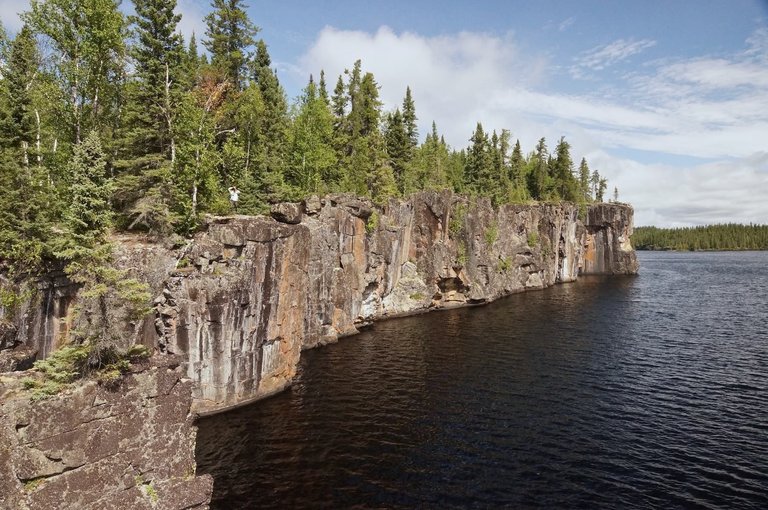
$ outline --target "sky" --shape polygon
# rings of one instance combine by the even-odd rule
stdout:
[[[331,89],[338,75],[360,58],[364,70],[374,73],[386,111],[401,105],[406,87],[411,86],[422,135],[428,133],[433,120],[449,144],[458,149],[466,147],[478,121],[486,131],[508,129],[528,153],[543,136],[552,150],[561,136],[571,143],[575,164],[583,158],[609,180],[609,196],[616,186],[620,200],[634,204],[636,225],[681,226],[729,222],[768,224],[768,0],[642,0],[436,1],[284,0],[280,2],[245,0],[251,20],[259,27],[290,100],[297,97],[310,75],[325,71]],[[204,15],[211,10],[209,0],[178,0],[182,31],[187,38],[194,31],[200,40],[205,31]],[[17,12],[26,8],[25,0],[0,0],[0,18],[10,33],[19,28]],[[124,0],[124,10],[130,10],[130,0]]]

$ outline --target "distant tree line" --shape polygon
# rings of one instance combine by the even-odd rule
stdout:
[[[720,224],[685,228],[673,228],[639,227],[635,228],[632,241],[637,250],[687,250],[691,251],[702,250],[768,250],[768,225]]]
[[[97,267],[107,259],[106,238],[112,229],[137,230],[159,235],[192,233],[205,213],[222,214],[230,212],[225,190],[233,184],[242,190],[239,212],[260,213],[276,201],[300,199],[308,194],[349,191],[380,201],[420,190],[449,188],[466,194],[490,197],[494,204],[534,200],[586,202],[603,201],[607,181],[583,159],[576,166],[567,140],[560,138],[551,152],[544,137],[526,154],[507,130],[488,132],[478,122],[466,148],[454,149],[447,144],[434,123],[422,142],[418,133],[416,109],[410,88],[406,89],[401,107],[385,113],[376,80],[358,61],[329,87],[324,72],[312,77],[294,104],[289,104],[259,30],[248,18],[242,0],[213,0],[201,53],[194,33],[188,42],[179,34],[175,0],[133,0],[135,15],[124,16],[117,0],[31,0],[30,9],[22,14],[23,28],[11,39],[0,29],[0,261],[24,272],[39,269],[49,260],[62,260],[76,268]]]

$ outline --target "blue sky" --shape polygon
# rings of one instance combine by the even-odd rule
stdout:
[[[729,221],[768,223],[768,0],[570,1],[351,1],[295,1],[269,2],[249,0],[249,14],[269,46],[273,61],[290,98],[297,94],[310,75],[324,69],[332,86],[337,75],[359,58],[378,80],[386,109],[398,105],[408,84],[412,87],[423,134],[434,120],[453,147],[464,148],[478,120],[487,130],[509,128],[527,152],[544,135],[552,148],[561,135],[571,142],[575,158],[584,157],[619,189],[619,198],[635,205],[636,225],[680,226]],[[203,16],[210,10],[208,0],[179,0],[183,33],[204,34]],[[15,12],[26,7],[24,1],[0,0],[0,16],[11,32],[18,26]]]

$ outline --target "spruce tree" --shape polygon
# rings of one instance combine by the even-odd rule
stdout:
[[[482,124],[478,122],[475,131],[470,139],[472,143],[467,154],[465,178],[468,191],[477,194],[484,194],[493,188],[493,158],[490,141],[487,134],[484,132]]]
[[[537,200],[543,200],[546,198],[550,180],[548,173],[548,165],[549,155],[545,138],[542,137],[537,144],[535,151],[529,162],[530,169],[528,175],[528,189],[531,197]]]
[[[303,194],[323,192],[327,192],[333,189],[338,179],[336,155],[332,147],[333,125],[333,118],[325,100],[321,95],[317,85],[311,78],[301,97],[297,113],[292,126],[290,141],[289,174],[291,181]]]
[[[40,58],[34,37],[29,27],[25,24],[11,44],[8,59],[3,72],[2,92],[5,99],[6,105],[2,114],[2,128],[1,132],[3,146],[17,149],[20,157],[20,163],[25,166],[29,165],[29,153],[35,137],[35,125],[31,93],[34,82],[39,70]]]
[[[386,122],[385,139],[389,165],[392,169],[400,193],[406,192],[406,188],[412,187],[406,185],[406,174],[408,170],[408,165],[412,158],[412,151],[403,116],[398,108],[394,113],[388,114]]]
[[[418,130],[416,122],[418,119],[416,115],[415,106],[412,96],[410,87],[407,87],[402,107],[402,117],[408,139],[409,140],[411,149],[415,149],[418,145]]]
[[[269,182],[269,201],[277,201],[289,198],[284,187],[285,167],[288,148],[288,139],[290,122],[286,96],[274,70],[270,67],[271,61],[266,44],[263,40],[258,40],[256,57],[253,63],[253,75],[261,95],[264,106],[264,113],[259,124],[259,146],[254,158],[254,168],[257,175],[257,179],[264,183]]]
[[[245,84],[246,70],[248,59],[248,50],[255,42],[254,37],[260,30],[250,20],[246,12],[246,7],[242,0],[213,0],[211,4],[213,11],[204,17],[207,26],[205,46],[211,54],[211,64],[223,72],[237,90],[241,90]]]
[[[586,159],[582,158],[579,168],[579,201],[584,202],[591,202],[590,183],[590,170],[587,163]]]
[[[576,182],[573,175],[573,162],[570,153],[570,144],[566,141],[564,137],[561,137],[556,147],[555,154],[552,163],[554,188],[555,196],[560,199],[573,202],[578,201],[579,195]]]

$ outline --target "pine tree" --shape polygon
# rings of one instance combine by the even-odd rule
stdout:
[[[242,0],[213,0],[211,4],[213,11],[204,17],[207,25],[205,46],[211,54],[211,64],[222,71],[234,86],[236,90],[241,90],[245,83],[248,50],[255,42],[254,37],[260,30],[249,19]]]
[[[407,179],[408,185],[406,192],[424,189],[433,189],[440,190],[451,187],[448,180],[449,162],[450,156],[448,148],[445,143],[438,134],[435,122],[433,122],[431,132],[426,136],[425,141],[416,151],[413,165],[411,165],[413,177]]]

